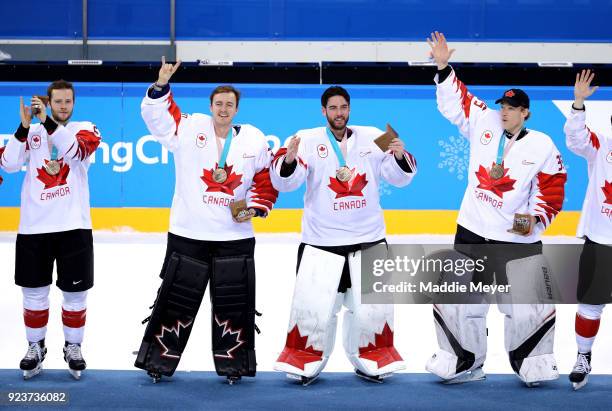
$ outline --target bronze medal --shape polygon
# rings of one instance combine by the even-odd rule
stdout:
[[[213,180],[217,183],[222,183],[226,181],[227,177],[227,172],[222,168],[217,168],[213,173]]]
[[[512,230],[516,232],[524,235],[528,233],[530,229],[531,223],[531,216],[528,214],[523,214],[515,213],[514,217]]]
[[[57,175],[58,174],[60,170],[60,166],[59,162],[55,160],[50,160],[44,167],[48,175],[53,176]]]
[[[351,170],[346,166],[344,166],[337,170],[336,176],[337,178],[340,182],[347,182],[351,179],[352,174]]]
[[[497,180],[503,177],[504,173],[504,168],[501,164],[495,163],[491,168],[490,173],[489,173],[491,178],[495,180]]]
[[[244,210],[239,211],[236,217],[237,219],[241,219],[246,218],[249,214],[249,210],[247,209],[242,209]]]

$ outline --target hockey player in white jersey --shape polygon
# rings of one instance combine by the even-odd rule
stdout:
[[[152,135],[174,155],[176,183],[172,204],[166,254],[160,276],[163,280],[135,363],[136,367],[144,369],[157,381],[163,375],[172,376],[186,344],[209,279],[212,299],[212,347],[216,371],[232,384],[243,376],[254,376],[256,369],[254,342],[255,318],[255,286],[254,255],[255,241],[251,219],[256,216],[265,217],[273,207],[277,194],[270,181],[269,170],[272,154],[264,135],[260,130],[249,124],[237,125],[232,122],[239,108],[240,92],[231,86],[217,86],[210,95],[210,115],[182,113],[174,100],[169,81],[181,64],[170,65],[163,60],[158,79],[147,91],[141,105],[142,116]]]
[[[435,32],[428,41],[438,71],[436,77],[438,109],[445,117],[459,128],[460,133],[470,142],[469,174],[468,185],[461,206],[457,222],[456,245],[473,244],[540,244],[541,234],[551,223],[562,207],[566,174],[560,154],[550,137],[542,133],[525,127],[525,122],[530,116],[528,95],[520,89],[509,89],[495,103],[501,103],[501,110],[493,110],[469,92],[448,63],[454,49],[449,49],[443,34]],[[486,357],[486,316],[489,304],[434,304],[434,315],[438,340],[440,348],[426,364],[427,370],[439,376],[447,383],[453,383],[484,379],[483,365]],[[506,314],[505,329],[505,344],[513,370],[530,387],[540,382],[559,378],[553,353],[555,307],[549,304],[499,304],[499,310]],[[524,214],[522,232],[514,230],[515,214]]]
[[[574,90],[575,100],[564,127],[567,147],[573,152],[587,160],[588,176],[589,180],[578,229],[577,236],[585,241],[579,264],[579,278],[577,296],[579,302],[575,322],[575,328],[578,351],[576,363],[569,377],[574,389],[581,389],[587,382],[591,367],[591,349],[598,331],[602,312],[612,293],[612,277],[609,272],[612,265],[612,137],[591,131],[586,125],[586,109],[584,101],[596,91],[597,87],[590,87],[595,75],[589,69],[577,74]]]
[[[51,116],[47,115],[47,105],[45,97],[36,96],[31,99],[31,108],[20,101],[21,124],[0,155],[0,168],[8,172],[18,172],[25,163],[26,171],[21,194],[21,212],[16,247],[15,284],[22,286],[25,328],[29,347],[20,365],[26,380],[40,373],[46,353],[45,339],[49,314],[49,294],[54,262],[57,267],[57,286],[63,291],[62,318],[65,339],[64,358],[72,375],[78,380],[86,365],[81,352],[86,316],[86,293],[93,285],[93,244],[89,202],[88,171],[91,155],[100,143],[100,134],[96,126],[89,122],[71,121],[75,100],[74,88],[71,83],[59,79],[49,85],[47,95]],[[33,115],[41,121],[31,125]]]
[[[297,275],[285,347],[276,362],[274,368],[300,380],[305,386],[315,379],[323,369],[334,346],[337,315],[343,304],[348,308],[344,317],[344,349],[357,374],[372,381],[381,382],[384,377],[406,366],[393,344],[393,305],[366,305],[360,303],[361,294],[360,259],[362,249],[385,241],[385,227],[379,199],[379,185],[382,179],[397,187],[408,185],[416,173],[416,162],[413,156],[404,150],[404,144],[398,137],[392,140],[386,151],[382,151],[373,141],[384,132],[374,127],[348,125],[350,110],[350,96],[344,88],[335,86],[326,89],[321,98],[322,112],[327,121],[326,127],[301,130],[276,154],[272,165],[271,176],[275,188],[282,192],[295,190],[306,181],[306,190],[302,223],[302,242],[299,247]]]

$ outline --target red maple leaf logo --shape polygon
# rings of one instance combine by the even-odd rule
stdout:
[[[606,197],[606,200],[603,202],[607,204],[612,204],[612,182],[605,181],[605,183],[603,187],[601,187]]]
[[[215,350],[214,357],[232,359],[234,358],[233,351],[245,343],[245,341],[241,339],[241,335],[242,329],[233,330],[230,325],[230,321],[226,320],[221,323],[215,314],[216,325],[214,332],[215,336],[214,340],[217,347]]]
[[[342,182],[334,177],[330,177],[330,184],[327,186],[336,193],[336,199],[349,196],[363,196],[362,190],[366,186],[368,182],[366,179],[366,173],[362,174],[355,173],[354,167],[351,171],[354,176],[347,182]]]
[[[68,165],[63,162],[63,159],[58,160],[60,166],[60,170],[57,174],[53,176],[48,174],[44,168],[45,167],[37,168],[38,173],[37,178],[45,185],[44,189],[52,188],[58,186],[66,185],[70,169]],[[49,161],[45,159],[45,165],[49,163]]]
[[[515,94],[514,91],[510,90],[506,92],[505,95],[507,97],[514,97]]]
[[[223,183],[219,183],[215,182],[213,178],[213,174],[214,170],[218,167],[218,163],[216,163],[214,168],[209,170],[203,169],[203,175],[201,178],[207,186],[206,192],[220,192],[225,193],[230,195],[234,195],[234,191],[237,187],[241,185],[241,180],[242,174],[236,174],[232,172],[233,166],[226,164],[224,168],[227,174],[227,179]]]
[[[306,363],[321,361],[323,352],[313,349],[312,345],[306,347],[308,336],[301,336],[297,324],[296,324],[287,335],[286,346],[279,356],[276,362],[281,362],[289,364],[297,368],[304,370]]]
[[[515,188],[513,186],[516,180],[510,178],[508,175],[509,168],[504,168],[504,173],[502,177],[498,179],[494,179],[490,177],[489,170],[480,165],[476,175],[480,183],[477,187],[485,190],[489,190],[501,198],[503,198],[503,193],[513,190]],[[502,161],[502,167],[504,165]],[[493,165],[496,163],[492,163],[492,167]]]
[[[378,368],[381,368],[391,363],[404,360],[402,358],[393,345],[393,332],[386,322],[381,334],[375,333],[375,344],[369,343],[367,347],[359,347],[359,354],[360,358],[368,359],[377,363]]]

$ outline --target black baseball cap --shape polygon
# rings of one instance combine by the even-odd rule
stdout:
[[[520,89],[513,88],[504,92],[503,96],[495,101],[495,105],[504,102],[514,107],[520,107],[529,108],[530,102],[528,95],[524,91]]]

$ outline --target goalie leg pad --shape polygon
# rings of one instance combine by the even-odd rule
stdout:
[[[276,370],[306,377],[312,377],[317,375],[325,365],[334,345],[337,319],[336,315],[341,307],[343,295],[337,292],[345,261],[344,257],[306,245],[303,252],[296,280],[285,348],[280,354],[274,367]]]
[[[187,342],[207,285],[209,274],[209,265],[203,262],[174,252],[169,258],[167,263],[163,281],[158,293],[135,363],[136,367],[147,371],[153,375],[173,376]]]
[[[212,317],[212,342],[213,356],[217,375],[230,377],[249,376],[254,376],[256,372],[255,341],[254,333],[255,325],[255,267],[253,258],[245,256],[219,257],[213,259],[213,268],[211,278]]]
[[[390,304],[361,304],[361,251],[357,251],[348,255],[351,284],[345,295],[345,304],[348,309],[344,314],[343,327],[343,343],[346,355],[356,370],[360,371],[367,376],[378,376],[388,374],[405,368],[404,361],[394,346],[393,341],[394,335],[393,330],[394,306]]]
[[[489,304],[440,304],[433,307],[437,338],[440,349],[428,360],[426,367],[428,371],[446,380],[452,379],[482,366],[486,357],[487,344],[486,317],[489,308]]]
[[[499,308],[505,315],[505,343],[511,365],[516,374],[525,382],[529,384],[536,382],[558,379],[559,375],[553,353],[555,317],[555,310],[554,305],[546,304],[500,304]]]
[[[527,257],[509,260],[505,263],[505,267],[507,282],[510,286],[511,292],[509,295],[503,294],[498,295],[498,303],[530,304],[543,303],[550,304],[561,300],[561,294],[547,258],[542,254],[536,254]]]

